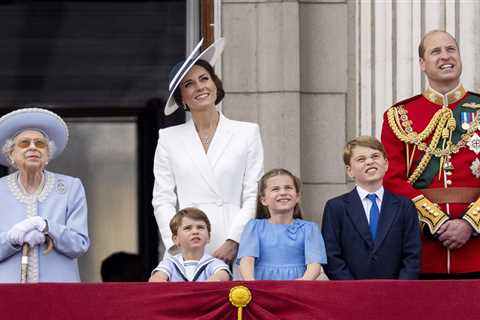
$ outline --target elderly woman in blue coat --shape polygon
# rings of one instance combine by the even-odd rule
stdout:
[[[24,108],[9,113],[0,118],[0,143],[2,150],[0,157],[0,164],[14,167],[14,172],[0,179],[0,282],[20,282],[22,255],[21,248],[27,243],[30,248],[28,259],[27,274],[27,282],[80,282],[77,258],[85,253],[89,247],[87,219],[87,207],[84,189],[81,181],[77,178],[50,172],[45,169],[49,161],[59,156],[67,145],[68,139],[68,129],[64,121],[53,112],[39,108]],[[53,243],[53,250],[47,254],[44,253],[47,242]]]

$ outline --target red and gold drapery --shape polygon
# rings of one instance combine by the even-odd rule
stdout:
[[[432,319],[476,319],[480,314],[480,306],[477,302],[477,296],[480,291],[480,280],[459,280],[455,281],[266,281],[240,282],[192,283],[145,283],[79,284],[0,284],[0,319],[15,320],[85,319],[89,320],[102,319],[128,320],[199,319],[204,320],[237,319],[237,308],[230,304],[229,297],[230,289],[241,284],[249,288],[253,298],[243,310],[243,320],[280,319],[357,319],[379,320]]]

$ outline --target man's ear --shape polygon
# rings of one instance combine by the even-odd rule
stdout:
[[[422,72],[426,71],[425,70],[425,62],[423,58],[419,58],[419,65],[421,69]]]

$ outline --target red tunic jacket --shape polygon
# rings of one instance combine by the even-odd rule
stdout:
[[[451,162],[454,168],[450,175],[444,176],[443,170],[439,180],[438,171],[428,185],[420,186],[407,182],[406,163],[406,144],[398,139],[389,125],[385,112],[381,139],[385,147],[389,163],[389,169],[384,178],[384,184],[387,189],[411,199],[422,194],[422,188],[480,187],[480,179],[475,177],[470,167],[477,156],[468,146],[464,146],[458,152],[451,155]],[[441,242],[432,238],[422,237],[422,273],[457,273],[480,272],[480,239],[472,238],[462,247],[451,251],[442,246]],[[413,131],[419,133],[426,128],[435,113],[444,106],[454,110],[458,107],[463,109],[465,103],[477,100],[480,104],[480,98],[477,94],[466,92],[460,84],[456,89],[449,93],[445,97],[428,88],[424,93],[398,103],[394,106],[403,105],[405,109]],[[469,203],[450,203],[448,210],[445,204],[441,205],[442,211],[448,213],[452,219],[459,218],[464,214]],[[412,173],[424,153],[417,148],[414,155],[412,167],[409,172]],[[461,121],[457,118],[456,129],[461,133],[466,132],[461,127]],[[474,114],[477,111],[474,106],[471,110]],[[413,149],[413,145],[409,145],[410,153]],[[429,143],[433,134],[425,142]]]

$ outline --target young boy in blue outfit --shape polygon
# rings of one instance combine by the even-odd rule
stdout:
[[[376,138],[369,136],[360,136],[347,143],[344,150],[343,158],[347,174],[355,180],[356,187],[350,192],[329,200],[324,209],[322,232],[326,246],[328,263],[324,267],[327,276],[332,280],[371,279],[417,279],[420,268],[420,241],[419,224],[416,210],[412,202],[408,199],[394,194],[383,188],[383,178],[388,167],[388,162],[383,145]]]
[[[205,247],[210,240],[211,224],[204,212],[196,208],[185,208],[176,213],[170,222],[170,227],[172,234],[172,239],[180,253],[172,256],[167,253],[164,258],[157,267],[153,270],[152,275],[149,280],[150,282],[181,281],[225,281],[231,279],[231,274],[228,266],[221,260],[204,253]]]

